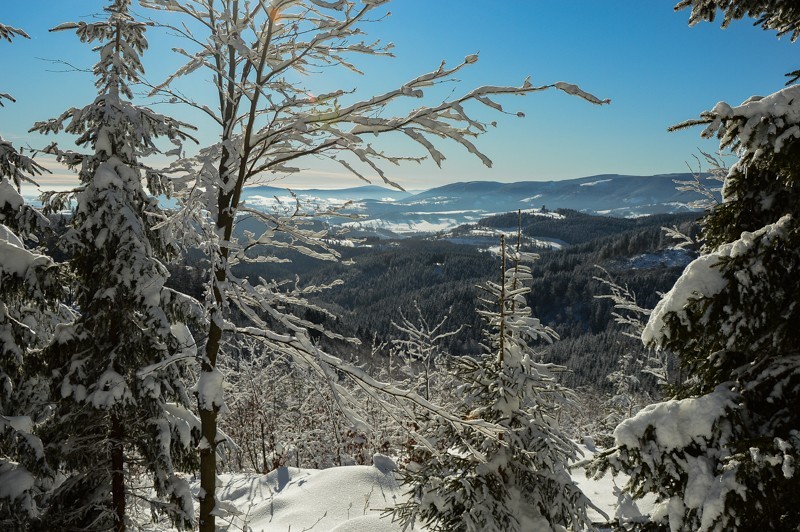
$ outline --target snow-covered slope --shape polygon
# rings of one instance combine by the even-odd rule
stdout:
[[[691,210],[688,204],[698,198],[694,193],[677,191],[675,181],[691,180],[691,174],[670,174],[651,176],[628,176],[609,174],[559,181],[530,181],[511,183],[480,181],[450,184],[412,195],[403,192],[376,186],[331,191],[319,190],[295,191],[300,199],[322,208],[345,204],[345,200],[353,200],[347,212],[361,215],[358,221],[332,218],[330,223],[346,225],[362,233],[389,232],[396,234],[427,233],[448,230],[465,223],[472,223],[491,215],[520,209],[529,211],[545,206],[551,211],[559,208],[624,217],[632,217],[661,213],[671,213]],[[256,187],[245,191],[245,199],[250,206],[268,208],[282,202],[293,206],[293,198],[286,190],[268,187]],[[708,187],[718,186],[719,182],[709,181]]]
[[[219,505],[228,515],[219,521],[219,530],[263,532],[294,532],[302,530],[320,532],[399,532],[403,528],[384,514],[384,510],[392,507],[404,497],[404,490],[397,479],[390,459],[376,454],[373,466],[348,466],[318,470],[287,467],[278,469],[266,475],[220,475]],[[610,476],[599,480],[587,479],[582,469],[576,469],[573,473],[575,480],[587,496],[612,519],[616,512],[615,484]],[[598,511],[590,510],[590,516],[599,523],[606,520]],[[644,513],[650,512],[650,503],[639,509]],[[627,515],[636,514],[637,510],[627,506]],[[616,483],[621,485],[624,479],[618,478]],[[587,457],[593,454],[587,449]],[[417,526],[413,530],[424,530]]]
[[[545,205],[550,212],[560,208],[620,217],[634,217],[652,214],[690,211],[689,203],[698,199],[694,193],[677,191],[675,181],[691,180],[691,174],[668,174],[652,176],[627,176],[611,174],[558,181],[528,181],[512,183],[481,181],[451,184],[416,193],[402,191],[374,185],[344,189],[291,190],[272,186],[247,187],[242,196],[246,205],[258,209],[276,209],[293,210],[298,199],[310,210],[324,210],[341,207],[351,201],[344,213],[360,215],[359,220],[337,217],[328,218],[330,224],[348,226],[355,236],[374,235],[390,236],[444,231],[494,215],[519,210],[535,212]],[[33,204],[37,203],[38,190],[29,189],[25,198]],[[709,181],[708,187],[718,186],[719,182]],[[169,207],[175,204],[165,200],[165,206]]]
[[[373,466],[349,466],[318,470],[283,467],[264,475],[221,475],[222,488],[218,494],[220,506],[230,514],[229,523],[223,530],[247,530],[268,532],[309,530],[318,531],[356,532],[360,531],[393,532],[402,530],[399,524],[382,517],[384,509],[393,507],[402,495],[402,490],[393,471],[394,465],[388,458],[376,456]]]

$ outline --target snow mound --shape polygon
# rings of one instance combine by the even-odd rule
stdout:
[[[641,521],[643,515],[651,515],[656,504],[654,494],[648,494],[640,500],[634,501],[620,490],[620,486],[624,486],[628,480],[628,476],[622,473],[614,477],[610,473],[600,478],[594,478],[587,476],[585,468],[577,466],[570,470],[572,479],[597,508],[588,508],[588,514],[594,523],[602,523],[615,518],[625,522]],[[584,459],[580,462],[588,463],[595,455],[604,449],[596,448],[591,438],[585,438],[579,446]],[[603,528],[599,530],[607,530]]]
[[[406,494],[395,473],[397,466],[391,458],[380,454],[373,456],[373,466],[345,466],[319,470],[282,467],[266,475],[236,474],[221,475],[218,494],[218,509],[227,509],[228,514],[217,519],[218,530],[231,531],[285,532],[303,530],[327,532],[398,532],[403,529],[398,522],[391,522],[391,516],[384,517],[384,511],[405,500]],[[637,504],[630,500],[621,508],[617,508],[619,491],[611,474],[599,479],[587,478],[582,467],[576,467],[572,472],[573,479],[598,508],[607,515],[630,519],[653,511],[654,499],[649,496]],[[589,517],[598,522],[605,522],[605,516],[591,508]],[[586,458],[591,457],[597,450],[582,446]],[[616,477],[616,484],[622,485],[628,480],[624,474]],[[426,530],[418,525],[412,530],[422,532]],[[200,487],[195,483],[195,491]]]
[[[218,496],[221,507],[235,507],[238,515],[220,519],[218,524],[230,521],[222,530],[240,530],[246,526],[248,530],[268,532],[306,530],[349,532],[393,532],[402,530],[401,526],[389,517],[381,517],[385,509],[392,508],[403,495],[400,485],[393,471],[397,467],[390,458],[378,455],[374,459],[375,466],[351,466],[317,470],[283,467],[264,475],[222,475]]]

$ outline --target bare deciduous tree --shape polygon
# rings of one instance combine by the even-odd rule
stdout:
[[[331,160],[363,180],[371,173],[395,187],[383,167],[421,158],[386,153],[368,140],[395,132],[416,142],[439,166],[446,157],[436,146],[440,140],[455,141],[488,166],[492,163],[473,143],[474,138],[486,132],[489,125],[469,117],[465,104],[475,101],[499,112],[505,112],[494,97],[557,89],[599,105],[605,102],[571,84],[561,82],[536,86],[526,79],[521,86],[484,86],[432,106],[422,106],[396,116],[392,114],[395,102],[410,98],[423,99],[428,88],[453,81],[453,76],[479,59],[471,54],[453,68],[444,64],[392,90],[362,99],[352,91],[337,89],[315,95],[302,82],[303,76],[325,73],[327,68],[341,68],[358,73],[357,56],[391,56],[390,45],[365,40],[365,25],[386,0],[143,0],[143,5],[184,15],[173,27],[194,49],[176,51],[186,57],[186,64],[153,91],[194,107],[219,126],[219,141],[183,163],[182,169],[190,177],[181,216],[202,230],[202,246],[212,261],[207,304],[211,323],[201,360],[201,375],[197,391],[205,444],[201,450],[200,530],[213,530],[217,431],[217,416],[224,407],[221,384],[223,379],[216,366],[224,335],[236,333],[257,337],[276,348],[292,351],[324,373],[332,371],[306,334],[311,324],[279,308],[285,304],[301,304],[302,292],[285,295],[268,283],[254,285],[233,275],[232,266],[248,259],[244,252],[262,246],[291,247],[299,252],[325,259],[337,259],[337,252],[318,238],[320,234],[298,225],[309,216],[300,209],[278,215],[248,208],[242,201],[243,188],[270,174],[295,173],[297,161],[313,157]],[[196,101],[176,88],[178,79],[202,68],[211,73],[216,94],[215,103]],[[236,240],[237,217],[245,213],[261,221],[265,228],[261,235],[248,235],[244,243]],[[249,326],[235,326],[228,317],[233,308],[251,322]]]

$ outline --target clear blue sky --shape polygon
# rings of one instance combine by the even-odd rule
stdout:
[[[419,189],[457,181],[482,180],[508,181],[562,179],[604,173],[648,175],[684,171],[699,147],[712,151],[716,145],[700,140],[700,129],[667,134],[667,126],[696,116],[722,99],[736,105],[753,94],[767,94],[783,87],[785,73],[800,67],[800,47],[753,26],[751,20],[742,20],[725,30],[708,23],[689,28],[687,11],[673,12],[674,0],[570,0],[482,0],[395,0],[381,10],[393,12],[384,22],[370,26],[370,35],[395,44],[396,58],[364,60],[365,77],[326,75],[318,88],[356,88],[364,95],[390,89],[415,75],[435,69],[442,58],[452,65],[470,53],[480,52],[480,61],[463,74],[458,93],[482,84],[519,84],[529,74],[536,85],[568,80],[601,97],[613,99],[611,106],[597,107],[555,91],[504,100],[506,109],[525,112],[527,118],[497,117],[499,127],[477,141],[479,146],[496,164],[489,170],[458,146],[448,146],[443,170],[429,164],[390,168],[390,176],[408,188]],[[50,141],[26,133],[34,121],[54,116],[68,107],[85,105],[93,96],[92,75],[73,72],[44,59],[68,61],[78,67],[90,67],[95,56],[69,32],[48,33],[48,27],[98,12],[104,3],[97,0],[28,0],[4,3],[1,22],[25,29],[33,39],[0,44],[0,92],[11,92],[19,101],[0,110],[0,134],[18,144],[43,145]],[[179,61],[171,54],[169,38],[154,30],[150,31],[151,49],[143,58],[150,79],[158,82]],[[303,178],[286,181],[295,187],[359,185],[359,180],[331,178],[328,169],[308,160]],[[189,115],[160,106],[159,111],[190,119]]]

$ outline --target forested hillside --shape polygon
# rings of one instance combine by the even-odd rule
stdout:
[[[564,376],[570,385],[609,389],[605,377],[630,343],[613,324],[611,302],[595,298],[605,290],[594,277],[601,275],[598,265],[610,272],[618,283],[629,286],[643,307],[654,308],[662,292],[669,289],[693,256],[692,252],[669,250],[676,243],[665,234],[661,227],[678,226],[688,234],[696,232],[696,214],[659,215],[630,219],[588,215],[574,211],[558,211],[560,219],[522,214],[522,234],[532,238],[551,237],[570,243],[563,249],[538,248],[531,240],[522,248],[537,252],[541,258],[531,265],[533,276],[530,303],[535,315],[558,332],[562,340],[542,349],[552,361],[566,364],[572,372]],[[313,311],[306,311],[305,317],[320,322],[342,334],[361,339],[361,347],[331,343],[327,346],[344,356],[356,355],[367,361],[373,341],[383,343],[396,336],[401,314],[413,315],[415,302],[428,320],[437,322],[446,315],[451,328],[467,325],[460,333],[443,341],[443,347],[454,356],[479,353],[481,319],[475,311],[479,284],[499,276],[500,257],[476,246],[450,243],[448,235],[396,240],[366,240],[361,246],[339,248],[344,260],[353,260],[353,264],[317,261],[291,253],[292,263],[242,265],[237,272],[251,278],[282,279],[293,271],[308,285],[325,285],[341,279],[343,283],[320,293],[312,299],[335,314],[335,320]],[[512,234],[517,231],[517,212],[484,219],[477,226],[503,229]],[[189,279],[185,269],[172,275],[177,288],[196,294],[198,287],[185,284]]]

